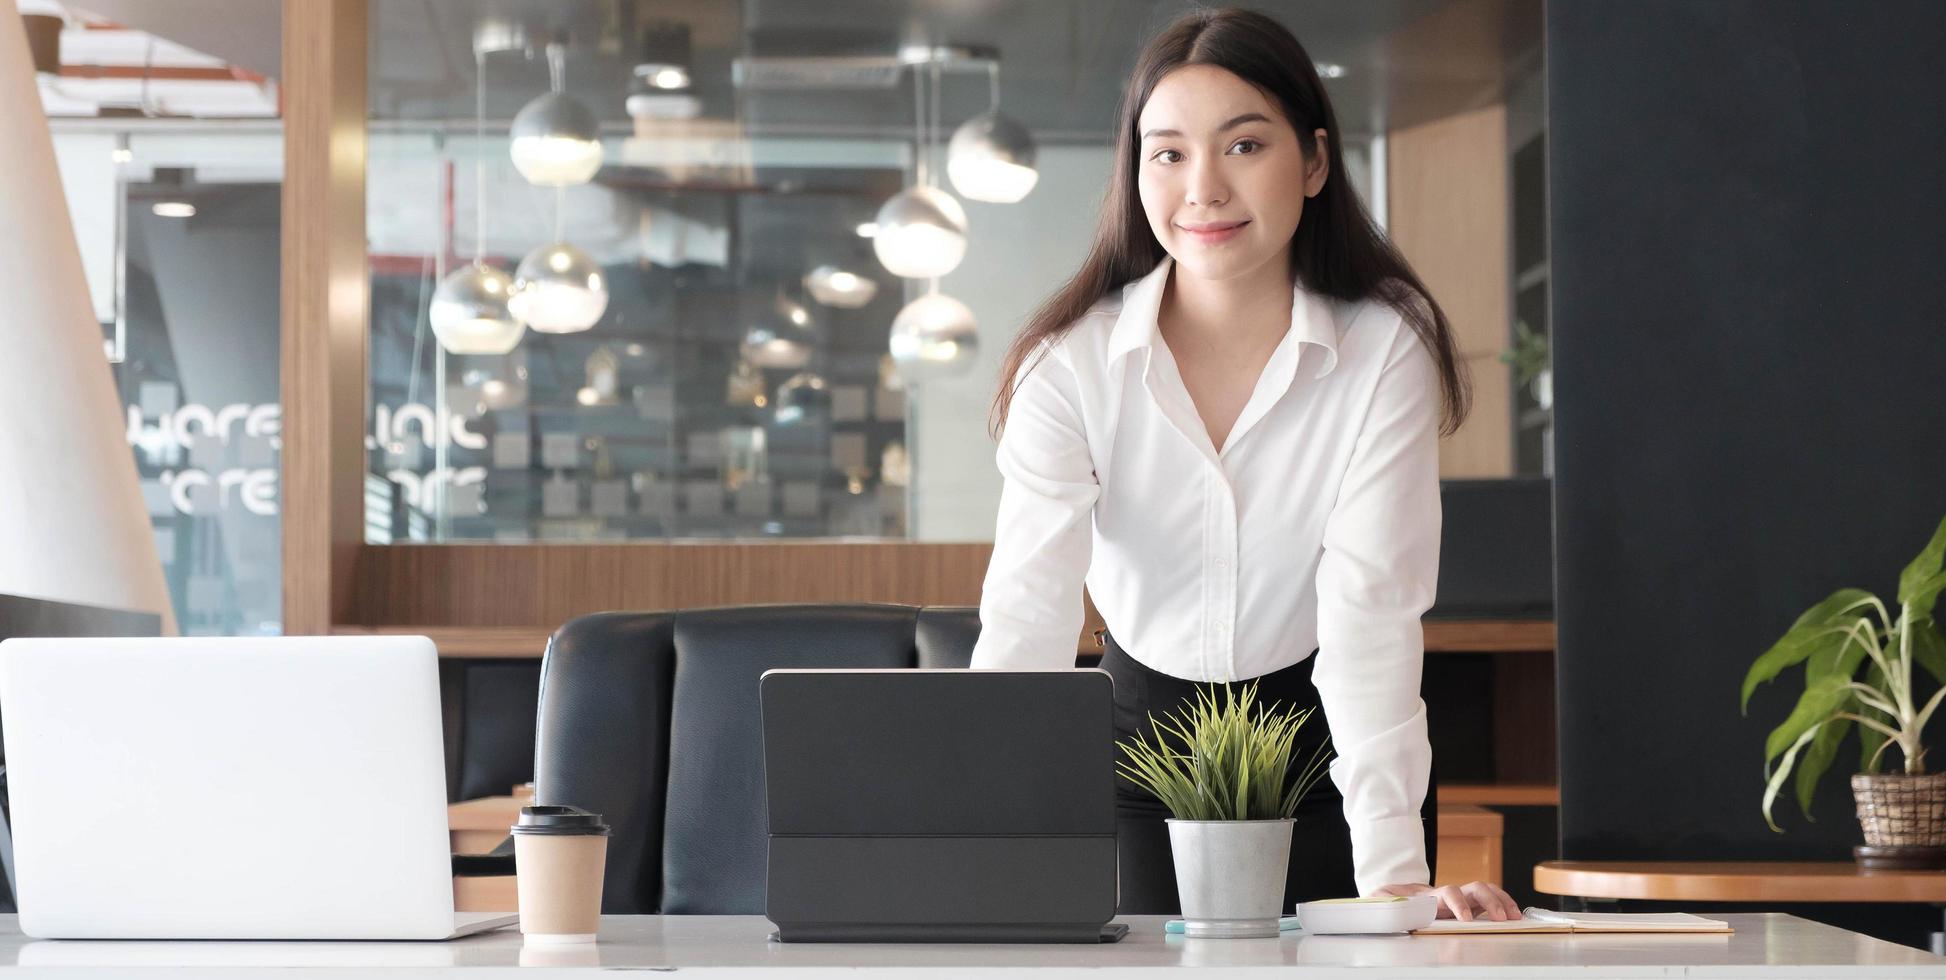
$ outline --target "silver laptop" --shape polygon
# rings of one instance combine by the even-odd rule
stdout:
[[[19,928],[31,937],[83,939],[439,940],[512,924],[514,915],[454,913],[435,647],[425,637],[13,639],[0,643],[0,708],[11,796]]]

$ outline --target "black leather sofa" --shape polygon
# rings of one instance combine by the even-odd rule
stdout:
[[[966,668],[980,627],[975,608],[883,605],[821,605],[813,606],[751,606],[669,612],[596,614],[572,620],[553,634],[543,663],[535,755],[537,799],[572,804],[602,813],[612,828],[603,897],[603,913],[758,914],[763,912],[767,842],[758,687],[760,675],[771,668]],[[1429,857],[1437,835],[1431,794],[1424,809]]]

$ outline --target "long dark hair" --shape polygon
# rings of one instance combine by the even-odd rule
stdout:
[[[1334,113],[1308,53],[1288,30],[1265,14],[1239,9],[1200,9],[1179,18],[1146,46],[1130,79],[1118,113],[1116,161],[1089,254],[1078,272],[1037,310],[1009,346],[993,408],[992,430],[996,436],[1005,424],[1017,377],[1045,340],[1057,339],[1109,292],[1153,271],[1166,254],[1146,221],[1137,185],[1138,117],[1159,81],[1169,72],[1188,64],[1207,64],[1227,70],[1260,89],[1280,106],[1307,157],[1318,151],[1315,129],[1325,129],[1328,177],[1322,190],[1305,206],[1292,240],[1290,258],[1294,280],[1312,291],[1343,300],[1379,299],[1399,312],[1434,358],[1441,381],[1443,435],[1456,431],[1469,411],[1472,393],[1445,314],[1406,261],[1373,222],[1344,175],[1341,140]]]

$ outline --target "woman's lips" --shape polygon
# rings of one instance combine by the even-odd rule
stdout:
[[[1250,222],[1247,220],[1234,221],[1191,223],[1180,223],[1176,226],[1197,243],[1205,245],[1219,244],[1236,236]]]

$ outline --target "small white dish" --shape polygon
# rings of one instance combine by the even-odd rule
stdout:
[[[1405,933],[1430,925],[1438,915],[1439,898],[1433,893],[1400,898],[1342,899],[1300,903],[1294,908],[1299,926],[1306,934],[1378,934]]]

